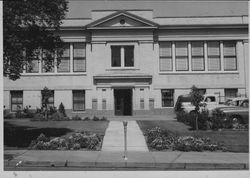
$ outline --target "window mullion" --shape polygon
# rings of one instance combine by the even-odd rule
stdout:
[[[207,46],[207,41],[204,41],[204,53],[205,67],[205,71],[208,71],[208,59]]]
[[[224,60],[223,47],[223,41],[220,41],[220,53],[221,67],[221,71],[224,71]]]
[[[125,67],[125,60],[124,62],[125,58],[125,53],[124,46],[121,46],[121,67]]]
[[[191,68],[192,63],[191,65],[191,57],[192,59],[191,54],[191,43],[189,40],[188,45],[188,71],[189,71],[193,70]]]
[[[176,71],[175,64],[175,44],[176,43],[172,42],[172,58],[173,62],[172,63],[173,67],[173,71]]]
[[[73,43],[70,43],[70,73],[73,73]]]

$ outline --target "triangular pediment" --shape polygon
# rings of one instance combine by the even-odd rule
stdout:
[[[158,24],[133,14],[129,13],[125,11],[117,11],[119,12],[114,13],[102,18],[97,20],[93,22],[88,25],[87,26],[88,29],[106,29],[113,28],[111,29],[119,28],[117,29],[124,28],[157,28]]]

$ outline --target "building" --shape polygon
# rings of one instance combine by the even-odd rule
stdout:
[[[154,2],[126,2],[78,2],[70,1],[69,15],[62,25],[59,34],[65,42],[66,48],[60,65],[49,72],[45,72],[41,61],[32,61],[33,69],[25,71],[20,79],[15,81],[4,78],[4,107],[14,113],[20,105],[21,108],[28,106],[33,110],[41,106],[42,97],[41,91],[45,86],[52,90],[54,96],[50,98],[50,105],[58,106],[62,101],[69,116],[76,115],[98,115],[103,116],[126,115],[161,114],[172,112],[175,101],[179,95],[189,93],[192,85],[197,86],[204,93],[214,93],[219,95],[222,102],[226,98],[240,95],[249,97],[248,40],[248,25],[247,2],[197,2],[187,3],[183,7],[181,3],[167,2]]]

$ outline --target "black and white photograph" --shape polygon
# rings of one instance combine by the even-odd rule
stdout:
[[[215,1],[103,0],[5,0],[1,2],[1,49],[2,53],[1,74],[2,142],[3,172],[10,177],[20,177],[20,174],[33,171],[43,173],[62,171],[76,173],[85,171],[95,173],[106,171],[113,173],[130,172],[130,178],[141,172],[147,173],[160,172],[164,175],[188,171],[190,176],[200,171],[205,175],[210,172],[231,172],[231,176],[241,177],[241,173],[249,175],[249,55],[248,1]]]

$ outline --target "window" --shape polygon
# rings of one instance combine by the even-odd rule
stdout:
[[[214,41],[210,42],[207,43],[208,51],[208,70],[211,71],[217,71],[221,70],[220,61],[220,42]]]
[[[230,98],[232,98],[237,97],[238,89],[226,89],[224,90],[225,94],[225,99]]]
[[[35,59],[30,62],[29,63],[27,66],[26,71],[28,73],[38,73],[39,71],[39,60]]]
[[[59,59],[61,60],[59,65],[58,68],[58,72],[69,72],[70,70],[70,46],[69,44],[65,44],[63,54],[61,58]]]
[[[236,53],[236,42],[230,41],[225,41],[223,44],[224,61],[224,70],[227,71],[237,70],[237,66]]]
[[[205,69],[204,66],[204,46],[203,42],[192,42],[191,45],[192,62],[192,70],[195,71],[203,71]]]
[[[161,90],[162,100],[162,107],[173,107],[174,105],[174,90],[172,89],[163,89]]]
[[[23,91],[12,91],[10,92],[11,96],[11,111],[15,111],[13,112],[20,110],[24,109],[23,108]]]
[[[124,51],[125,59],[124,64],[125,62],[125,67],[133,67],[134,65],[134,46],[124,46]]]
[[[111,46],[111,66],[114,67],[133,67],[134,65],[134,46]]]
[[[83,90],[77,90],[73,91],[73,111],[85,111],[85,91]]]
[[[172,57],[172,43],[170,42],[161,42],[159,45],[160,59],[159,68],[160,66],[160,71],[171,71],[173,70]]]
[[[86,48],[84,43],[74,43],[73,60],[73,68],[74,72],[86,72]]]
[[[176,42],[175,48],[176,52],[176,71],[188,71],[188,43],[186,42]]]
[[[48,98],[48,102],[47,106],[50,107],[54,107],[54,90],[49,90],[50,92],[50,97]],[[42,92],[42,105],[44,105],[44,97],[45,97]]]

